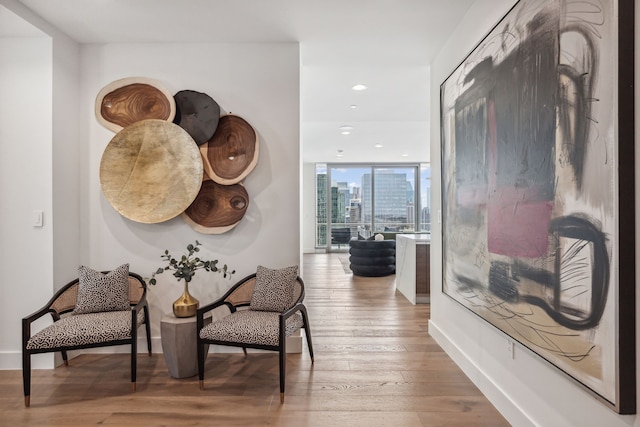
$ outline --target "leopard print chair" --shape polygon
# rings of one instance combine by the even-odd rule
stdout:
[[[137,355],[137,330],[143,323],[146,330],[148,353],[152,354],[148,303],[146,299],[146,284],[142,277],[128,271],[129,297],[130,310],[96,312],[81,314],[73,314],[77,302],[79,277],[70,282],[58,291],[44,307],[22,319],[23,384],[24,388],[25,406],[30,406],[31,361],[32,354],[60,351],[65,365],[68,366],[67,351],[79,349],[127,344],[131,346],[131,376],[132,390],[135,391]],[[51,313],[54,323],[31,336],[31,324],[47,314]]]
[[[302,302],[304,298],[304,283],[301,277],[297,276],[297,266],[296,272],[292,277],[292,292],[287,298],[272,302],[271,307],[256,308],[257,293],[255,273],[246,277],[238,282],[224,295],[216,301],[197,309],[197,322],[198,368],[201,391],[204,386],[205,345],[210,344],[241,347],[246,357],[248,348],[279,351],[280,391],[280,401],[284,402],[286,355],[286,338],[301,328],[305,329],[306,339],[312,363],[314,362],[311,334],[306,307]],[[222,306],[229,307],[230,314],[207,325],[204,324],[205,313]],[[274,293],[267,288],[264,297],[268,299],[273,297]]]

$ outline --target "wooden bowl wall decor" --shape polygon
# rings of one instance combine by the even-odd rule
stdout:
[[[103,88],[96,97],[95,112],[98,122],[110,130],[118,132],[124,128],[141,120],[154,119],[173,121],[176,111],[175,98],[160,84],[154,80],[141,77],[129,77],[112,82]]]
[[[249,197],[247,192],[242,184],[226,185],[221,185],[211,180],[207,180],[202,183],[200,191],[193,203],[183,212],[182,217],[189,225],[197,231],[204,234],[221,234],[234,228],[244,216],[249,204]]]
[[[130,220],[142,223],[160,223],[180,215],[195,199],[201,187],[203,175],[203,162],[197,146],[189,134],[182,128],[170,122],[152,119],[140,121],[125,128],[115,135],[104,150],[100,166],[100,180],[103,192],[108,202],[122,215]]]
[[[115,210],[128,219],[142,223],[161,223],[179,215],[195,230],[204,234],[221,234],[234,228],[244,216],[249,205],[249,196],[241,182],[256,166],[259,155],[259,141],[257,133],[247,121],[235,115],[220,116],[220,106],[209,95],[191,90],[181,90],[173,96],[155,80],[141,77],[129,77],[112,82],[103,88],[96,97],[95,112],[98,122],[116,133],[105,149],[100,163],[100,182],[105,197]]]
[[[233,115],[227,115],[220,118],[217,128],[213,136],[207,143],[199,146],[203,157],[205,170],[212,180],[220,184],[229,185],[239,183],[253,170],[257,163],[259,155],[259,142],[258,135],[250,124],[239,116]]]

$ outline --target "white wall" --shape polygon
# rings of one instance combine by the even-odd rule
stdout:
[[[302,184],[303,188],[302,203],[302,218],[303,230],[302,234],[303,238],[302,248],[304,253],[316,253],[315,245],[316,233],[315,227],[316,223],[316,171],[314,163],[304,162],[302,170]]]
[[[58,289],[68,282],[76,273],[82,248],[80,224],[80,165],[84,162],[80,157],[80,145],[78,119],[80,108],[78,104],[80,84],[79,65],[79,45],[65,37],[53,36],[53,66],[52,70],[53,92],[53,117],[52,132],[53,136],[52,163],[52,180],[51,184],[52,196],[53,246],[53,269],[54,289]]]
[[[299,48],[297,43],[273,44],[203,44],[127,44],[83,45],[81,53],[80,133],[81,145],[81,224],[83,248],[81,262],[98,269],[110,269],[126,262],[130,263],[130,269],[146,277],[163,264],[160,256],[166,248],[176,255],[183,253],[187,244],[199,240],[203,245],[200,257],[219,259],[236,270],[235,280],[255,271],[258,264],[277,268],[301,262],[299,110]],[[114,134],[100,125],[94,115],[94,99],[102,87],[115,80],[131,76],[143,76],[161,81],[171,94],[186,89],[207,93],[219,104],[223,113],[233,112],[248,121],[258,133],[260,140],[260,156],[256,167],[244,181],[249,197],[249,206],[243,220],[229,232],[218,235],[207,235],[196,232],[179,217],[160,224],[140,224],[120,216],[104,198],[99,181],[99,166],[102,154]],[[171,303],[181,295],[183,287],[169,273],[158,276],[158,285],[151,288],[149,296],[155,351],[160,351],[158,344],[160,317],[171,310]],[[198,272],[190,286],[191,293],[202,302],[210,302],[234,283],[214,273]]]
[[[438,286],[432,286],[432,308],[429,332],[507,418],[515,426],[537,425],[542,426],[640,426],[640,422],[636,416],[625,416],[617,415],[552,366],[517,345],[513,360],[506,350],[506,337],[452,300],[442,294]],[[477,0],[471,8],[452,37],[432,64],[431,98],[431,123],[439,123],[439,86],[449,74],[515,2],[511,0]],[[441,208],[440,185],[440,163],[434,159],[440,159],[440,145],[434,142],[431,147],[432,169],[432,200],[434,212]],[[431,283],[442,283],[441,259],[442,247],[441,239],[433,239],[431,247]],[[440,130],[438,126],[431,126],[431,141],[440,141]],[[441,224],[434,224],[433,236],[441,235]],[[640,241],[636,235],[636,257]],[[640,68],[636,68],[637,82]],[[640,327],[636,326],[637,334],[640,334]],[[636,152],[636,165],[639,158]]]
[[[0,227],[0,269],[3,273],[0,297],[4,307],[0,312],[0,322],[3,326],[0,338],[0,368],[19,362],[21,358],[14,352],[21,346],[21,317],[36,310],[32,300],[46,302],[52,295],[52,238],[51,215],[52,95],[52,40],[44,35],[40,37],[11,39],[0,37],[0,91],[4,101],[0,103],[0,203],[2,207]],[[45,212],[45,227],[37,228],[32,226],[32,213],[35,209]]]
[[[0,314],[0,321],[4,326],[0,341],[0,369],[14,369],[21,365],[21,318],[41,307],[61,285],[59,277],[67,278],[76,270],[80,251],[77,226],[79,193],[73,191],[74,183],[78,182],[77,139],[78,45],[62,33],[15,0],[0,0],[1,12],[21,23],[22,32],[20,38],[13,38],[8,30],[4,32],[4,38],[0,39],[0,83],[3,100],[0,106],[0,168],[2,175],[0,182],[1,227],[0,256],[4,279],[0,288],[0,300],[12,302]],[[45,354],[33,357],[33,366],[51,368],[55,362],[53,356]],[[44,215],[43,228],[33,227],[33,210],[42,210]],[[32,326],[33,332],[52,322],[46,317]]]
[[[0,204],[4,207],[16,207],[0,211],[2,257],[0,262],[6,279],[0,287],[1,301],[11,301],[9,310],[3,310],[0,319],[4,325],[0,353],[0,369],[21,367],[21,332],[20,319],[39,308],[75,273],[79,261],[80,245],[78,222],[79,214],[78,133],[79,45],[15,0],[0,0],[4,13],[12,14],[24,22],[24,28],[32,28],[19,39],[2,39],[0,83],[4,101],[0,107],[0,151],[0,168],[5,175],[1,181]],[[51,368],[55,362],[52,354],[33,356],[32,367]],[[32,210],[42,210],[44,214],[43,228],[35,228],[32,224]],[[52,322],[46,317],[32,325],[33,332]]]

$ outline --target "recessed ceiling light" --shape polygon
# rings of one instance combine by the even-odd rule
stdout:
[[[337,157],[343,157],[343,150],[339,149],[341,150],[337,150],[336,158]]]
[[[362,91],[367,89],[367,86],[364,84],[357,84],[353,86],[352,85],[352,90],[358,91]]]
[[[349,135],[353,129],[353,126],[345,125],[344,126],[340,126],[339,129],[342,135]]]
[[[383,146],[382,144],[378,143],[373,146],[376,148],[382,148]]]
[[[404,153],[400,156],[404,157],[408,157],[408,154]]]
[[[355,104],[353,104],[348,108],[352,109],[356,109],[357,107],[357,105]]]

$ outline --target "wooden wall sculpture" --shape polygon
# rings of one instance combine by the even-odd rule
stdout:
[[[103,88],[99,93],[96,99],[95,113],[99,122],[108,129],[117,132],[129,125],[145,119],[157,119],[169,121],[173,121],[176,111],[176,106],[173,96],[157,82],[151,79],[140,77],[129,77],[112,82]]]
[[[220,115],[220,106],[209,95],[191,90],[181,90],[174,96],[176,104],[177,112],[174,122],[186,130],[193,138],[197,145],[201,145],[210,140],[218,126]]]
[[[248,194],[243,184],[223,185],[219,184],[212,180],[207,180],[202,183],[201,189],[193,203],[188,207],[182,215],[184,220],[197,231],[204,234],[221,234],[235,227],[244,216],[249,202]]]
[[[241,182],[256,166],[258,158],[258,135],[248,122],[238,116],[230,115],[220,117],[220,107],[209,95],[191,90],[181,90],[174,97],[156,81],[147,78],[131,77],[112,82],[101,90],[96,98],[95,113],[100,124],[117,133],[105,148],[100,167],[100,179],[103,193],[113,208],[126,218],[140,223],[160,223],[181,215],[185,222],[202,234],[221,234],[234,228],[244,216],[249,204],[248,194]]]
[[[200,147],[204,162],[204,168],[211,179],[220,184],[227,185],[235,184],[243,180],[253,169],[257,163],[258,157],[258,136],[250,124],[240,117],[232,115],[228,115],[221,118],[216,131],[212,138],[205,144]]]
[[[106,147],[101,160],[100,169],[100,180],[105,197],[120,214],[134,221],[144,223],[159,223],[180,215],[195,199],[201,187],[203,171],[203,165],[199,151],[188,133],[175,124],[166,121],[150,119],[143,120],[128,126],[116,134]]]

